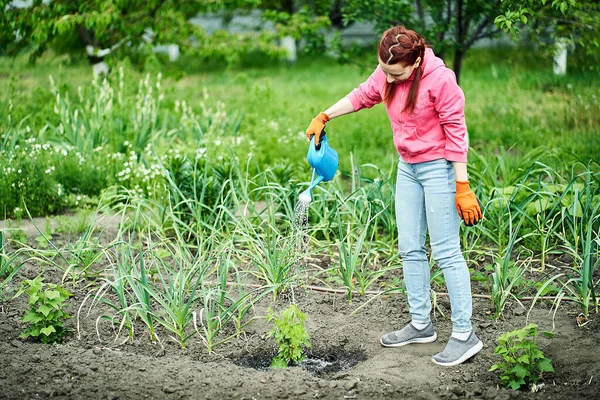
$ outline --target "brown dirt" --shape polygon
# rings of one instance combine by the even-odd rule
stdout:
[[[439,338],[435,343],[407,346],[395,349],[382,348],[378,338],[387,331],[401,327],[409,318],[405,299],[399,294],[376,298],[354,315],[349,315],[369,298],[355,298],[351,305],[343,295],[296,290],[294,298],[300,309],[307,314],[307,326],[316,354],[322,357],[334,357],[342,353],[354,356],[359,363],[344,371],[318,376],[298,367],[276,370],[259,370],[239,365],[242,360],[271,354],[275,349],[273,342],[265,336],[269,328],[263,319],[257,318],[246,327],[245,334],[218,347],[211,355],[196,336],[191,338],[186,349],[181,349],[162,332],[163,345],[153,344],[140,327],[134,341],[123,343],[123,335],[116,340],[108,321],[99,323],[100,339],[96,333],[96,318],[101,311],[95,308],[90,315],[82,314],[79,338],[76,331],[76,312],[90,289],[81,284],[74,289],[69,282],[65,287],[76,295],[69,300],[67,311],[75,317],[66,323],[71,332],[62,345],[43,345],[20,340],[18,336],[23,328],[21,321],[26,305],[25,295],[16,299],[6,296],[0,306],[0,399],[27,399],[56,397],[66,399],[128,399],[149,398],[182,399],[190,398],[259,399],[291,398],[298,399],[329,398],[386,399],[390,398],[437,399],[477,398],[482,399],[561,399],[597,398],[600,388],[600,322],[595,314],[586,326],[579,327],[575,321],[579,310],[572,304],[563,302],[554,319],[547,304],[537,304],[526,321],[527,312],[515,304],[509,304],[502,320],[489,320],[489,299],[475,299],[473,320],[476,331],[484,343],[484,349],[471,360],[458,367],[444,368],[431,363],[431,356],[443,349],[451,330],[450,321],[437,312],[434,316]],[[540,347],[552,361],[556,372],[545,376],[545,386],[538,392],[514,391],[498,387],[498,377],[487,370],[500,359],[493,355],[496,337],[505,332],[522,327],[528,322],[538,323],[540,330],[553,330],[553,339],[540,338]],[[290,297],[283,295],[273,305],[271,298],[265,299],[254,309],[254,316],[264,316],[270,304],[278,311],[290,303]],[[6,294],[14,293],[21,279],[34,278],[40,268],[28,264],[13,281]],[[47,270],[46,281],[60,281],[61,274]],[[449,303],[442,297],[439,308],[449,315]]]

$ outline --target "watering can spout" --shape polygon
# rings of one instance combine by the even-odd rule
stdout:
[[[329,181],[334,177],[338,167],[338,153],[329,146],[325,132],[323,130],[319,144],[315,143],[315,139],[314,136],[312,137],[307,155],[307,159],[310,165],[313,169],[313,174],[311,183],[308,189],[303,192],[300,196],[300,200],[307,203],[313,200],[312,199],[311,190],[322,181]]]
[[[300,194],[299,199],[301,202],[306,203],[310,203],[312,200],[312,189],[325,179],[324,178],[324,177],[320,175],[315,178],[314,175],[314,171],[313,174],[313,178],[310,185],[305,191]]]

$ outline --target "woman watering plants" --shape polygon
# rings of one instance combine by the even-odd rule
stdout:
[[[369,78],[346,96],[312,120],[306,132],[309,139],[315,134],[317,144],[325,124],[331,119],[367,108],[383,102],[391,122],[394,144],[400,156],[397,175],[395,202],[400,254],[403,261],[403,271],[412,321],[401,329],[384,335],[380,341],[385,347],[398,347],[413,343],[429,343],[436,340],[437,334],[431,321],[430,276],[429,262],[425,251],[426,229],[429,233],[432,254],[444,274],[452,310],[452,334],[443,351],[433,356],[432,361],[442,366],[452,366],[460,364],[480,351],[483,345],[473,331],[471,323],[472,303],[469,272],[460,248],[459,235],[460,218],[469,226],[476,224],[483,216],[475,195],[469,187],[467,171],[467,132],[464,114],[464,95],[457,83],[453,71],[447,68],[417,33],[402,26],[398,26],[384,32],[378,48],[378,66]]]

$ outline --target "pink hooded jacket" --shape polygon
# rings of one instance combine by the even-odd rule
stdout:
[[[418,163],[443,158],[449,161],[466,162],[468,148],[464,109],[465,100],[463,92],[457,83],[454,72],[445,66],[443,61],[437,57],[430,48],[426,48],[422,66],[423,74],[420,82],[417,101],[413,112],[400,112],[404,107],[413,78],[414,73],[405,81],[396,83],[396,88],[391,101],[385,106],[391,122],[395,148],[406,163]],[[371,107],[382,102],[385,91],[386,75],[379,65],[368,79],[347,95],[353,106],[355,111]]]

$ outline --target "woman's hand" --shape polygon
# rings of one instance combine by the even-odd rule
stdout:
[[[456,207],[459,215],[464,221],[467,226],[472,226],[478,223],[482,218],[482,213],[480,204],[473,191],[469,187],[469,181],[456,181]]]
[[[306,131],[306,135],[309,141],[313,137],[311,136],[315,135],[315,143],[317,146],[320,142],[320,137],[325,125],[330,119],[328,115],[321,111],[311,122],[309,126]]]

